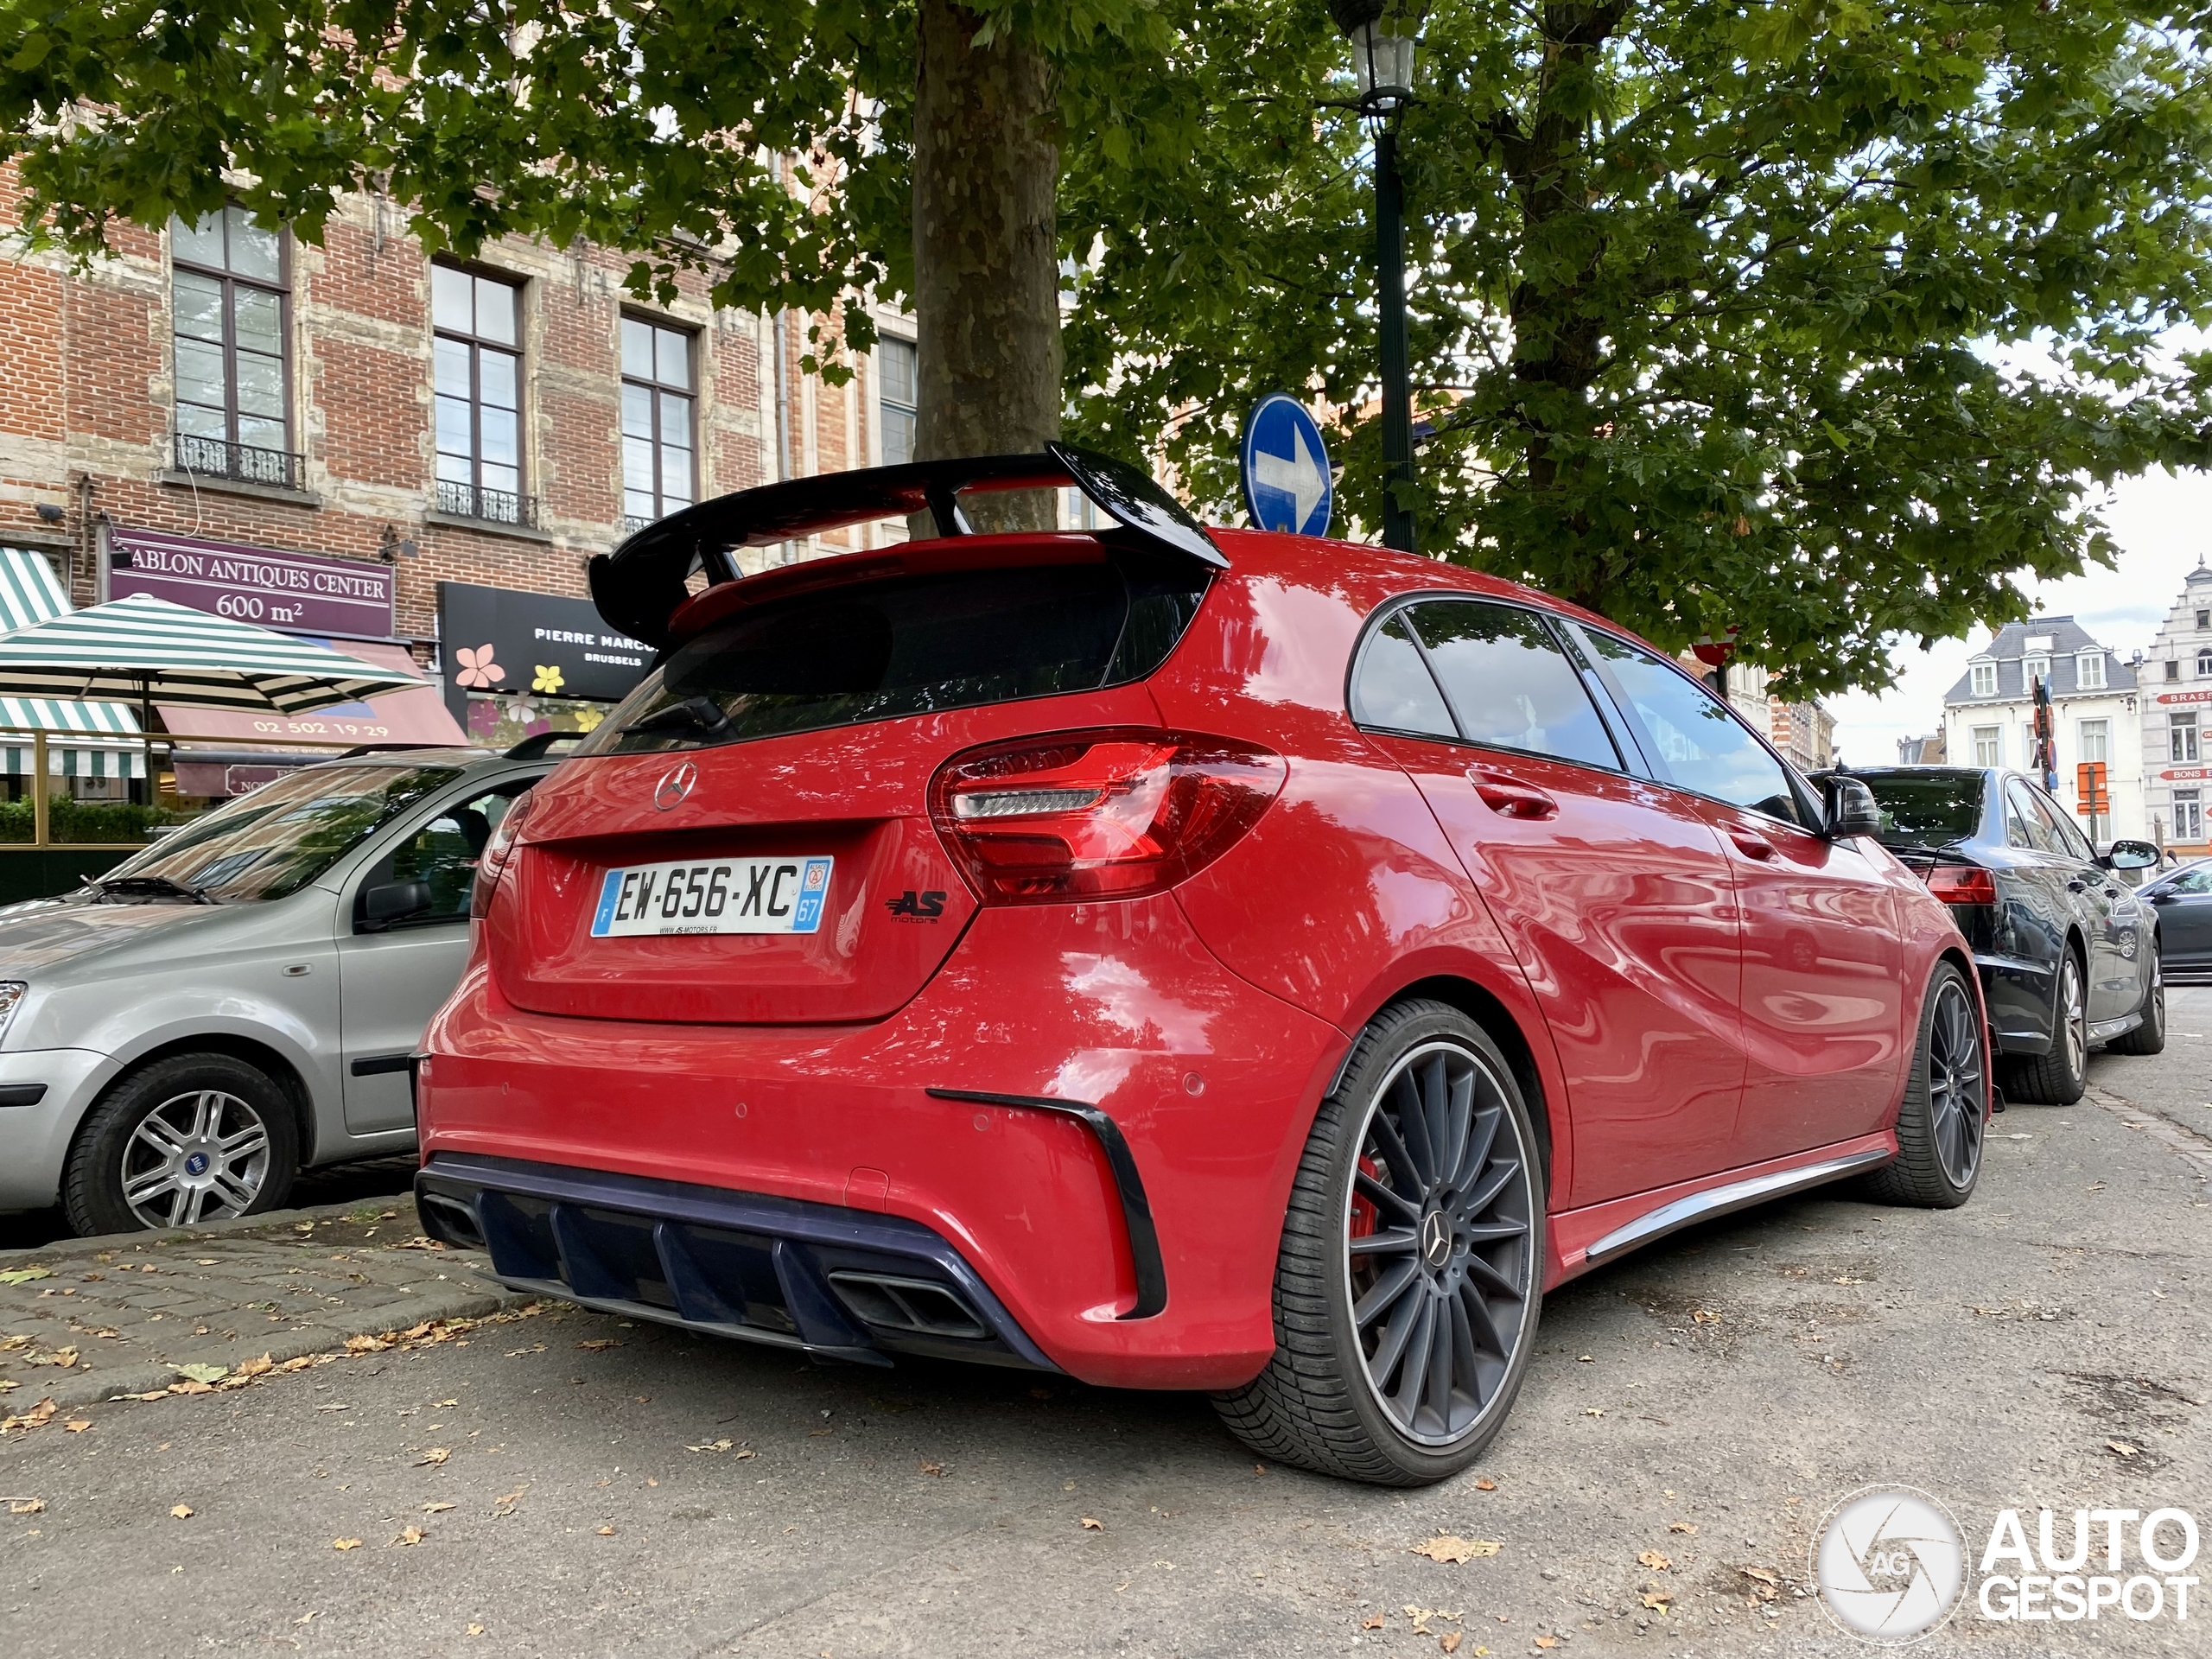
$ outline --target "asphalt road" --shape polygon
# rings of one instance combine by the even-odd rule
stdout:
[[[2070,1109],[2017,1107],[1997,1121],[1980,1193],[1955,1213],[1879,1209],[1837,1196],[1788,1201],[1672,1239],[1554,1294],[1516,1413],[1478,1471],[1422,1493],[1368,1491],[1254,1463],[1195,1396],[1119,1394],[1020,1374],[913,1364],[887,1373],[799,1365],[775,1354],[556,1309],[430,1349],[372,1354],[218,1395],[92,1407],[79,1433],[54,1426],[0,1444],[0,1495],[45,1506],[0,1519],[0,1605],[11,1655],[134,1659],[150,1654],[507,1655],[1484,1654],[1863,1654],[1804,1594],[1811,1535],[1834,1501],[1870,1482],[1923,1488],[1958,1516],[1976,1553],[1999,1510],[2190,1507],[2208,1527],[2212,1304],[2212,988],[2176,991],[2165,1055],[2094,1060],[2092,1097]],[[2197,1654],[2211,1604],[2190,1619],[2018,1626],[1961,1612],[1920,1652]],[[1446,1565],[1411,1552],[1438,1534],[1497,1542],[1497,1554]]]

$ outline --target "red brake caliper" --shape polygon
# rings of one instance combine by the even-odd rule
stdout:
[[[1379,1214],[1372,1203],[1355,1191],[1351,1199],[1347,1231],[1348,1239],[1371,1236],[1376,1230]],[[1379,1182],[1382,1178],[1379,1167],[1370,1157],[1362,1156],[1358,1161],[1359,1172]]]

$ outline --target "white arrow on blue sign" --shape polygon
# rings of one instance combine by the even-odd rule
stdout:
[[[1333,490],[1327,452],[1318,425],[1306,407],[1285,393],[1272,393],[1260,400],[1246,421],[1241,454],[1243,498],[1253,524],[1260,528],[1317,537],[1327,534],[1333,503]]]

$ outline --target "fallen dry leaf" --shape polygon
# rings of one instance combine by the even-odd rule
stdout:
[[[1440,1535],[1412,1548],[1411,1552],[1444,1564],[1459,1564],[1474,1558],[1495,1556],[1500,1553],[1502,1543],[1495,1541],[1465,1539],[1454,1535]]]
[[[2139,1454],[2139,1448],[2133,1445],[2117,1440],[2109,1440],[2106,1443],[2109,1448],[2124,1459],[2135,1457]]]
[[[1486,1477],[1477,1478],[1473,1484],[1478,1491],[1491,1491],[1497,1490],[1497,1482]]]
[[[1383,1615],[1375,1614],[1363,1620],[1360,1628],[1364,1630],[1370,1630],[1385,1628],[1386,1620]]]
[[[1584,1410],[1582,1414],[1596,1418],[1601,1418],[1605,1414],[1603,1408],[1588,1408]]]
[[[418,1466],[443,1465],[450,1459],[451,1448],[441,1447],[433,1447],[425,1450],[423,1455],[418,1460]]]
[[[1676,1521],[1670,1523],[1669,1531],[1694,1536],[1698,1530],[1697,1524],[1686,1521]]]
[[[190,1518],[195,1512],[189,1505],[180,1503],[174,1506],[169,1512],[174,1518],[181,1519]]]
[[[73,1433],[80,1433],[91,1428],[93,1425],[90,1420],[78,1419],[67,1421],[64,1426],[67,1432]]]
[[[1459,1649],[1464,1639],[1461,1632],[1454,1631],[1443,1635],[1440,1639],[1440,1644],[1442,1651],[1446,1654],[1453,1654]]]
[[[426,1514],[435,1514],[453,1510],[456,1506],[454,1503],[442,1501],[425,1503],[422,1507],[422,1511]]]
[[[1663,1615],[1668,1611],[1672,1598],[1670,1593],[1663,1591],[1649,1591],[1643,1593],[1641,1597],[1642,1605],[1648,1609],[1658,1611]]]
[[[333,1549],[342,1552],[358,1548],[362,1546],[362,1540],[356,1538],[340,1538],[333,1541]]]
[[[694,1452],[726,1452],[731,1449],[734,1442],[726,1438],[711,1442],[688,1446],[686,1449]]]
[[[265,1353],[259,1357],[246,1360],[236,1368],[237,1374],[243,1376],[251,1377],[266,1374],[276,1369],[270,1354]]]
[[[484,1634],[486,1627],[480,1624],[472,1623],[467,1626],[467,1634],[471,1637],[478,1637]]]
[[[919,1471],[927,1476],[942,1477],[946,1473],[945,1466],[938,1463],[925,1460],[919,1463]]]
[[[1778,1587],[1780,1581],[1777,1574],[1769,1569],[1755,1567],[1745,1567],[1740,1569],[1744,1575],[1770,1586]]]
[[[1694,1324],[1717,1324],[1724,1322],[1721,1315],[1710,1310],[1700,1309],[1694,1311],[1693,1315]]]
[[[609,1338],[596,1338],[579,1341],[575,1345],[580,1349],[593,1351],[602,1351],[623,1345],[620,1340]]]
[[[383,1338],[366,1335],[355,1335],[347,1338],[343,1345],[348,1354],[360,1354],[383,1351],[390,1345]]]
[[[15,1516],[27,1516],[42,1512],[46,1507],[43,1500],[35,1497],[10,1499],[10,1513]]]
[[[188,1378],[169,1385],[166,1392],[169,1394],[187,1395],[211,1393],[216,1390],[213,1384],[195,1379]]]
[[[1084,1516],[1080,1519],[1080,1525],[1083,1529],[1103,1530],[1103,1523],[1093,1517]]]
[[[419,1544],[428,1535],[423,1528],[413,1525],[404,1528],[392,1541],[394,1546],[410,1547]]]
[[[1656,1550],[1648,1549],[1637,1554],[1637,1560],[1639,1564],[1652,1570],[1662,1571],[1669,1569],[1673,1564],[1668,1557]]]
[[[1534,1644],[1540,1649],[1552,1649],[1560,1645],[1557,1637],[1541,1636],[1534,1638]]]
[[[616,1530],[611,1524],[598,1529],[596,1535],[604,1536],[613,1536],[616,1535]]]
[[[221,1381],[229,1375],[229,1367],[213,1364],[188,1363],[184,1364],[172,1364],[169,1368],[188,1381],[211,1385]]]

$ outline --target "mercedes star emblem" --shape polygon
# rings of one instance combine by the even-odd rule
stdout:
[[[672,809],[688,798],[696,780],[697,770],[693,763],[687,760],[671,770],[659,779],[654,793],[655,807],[664,811]]]

